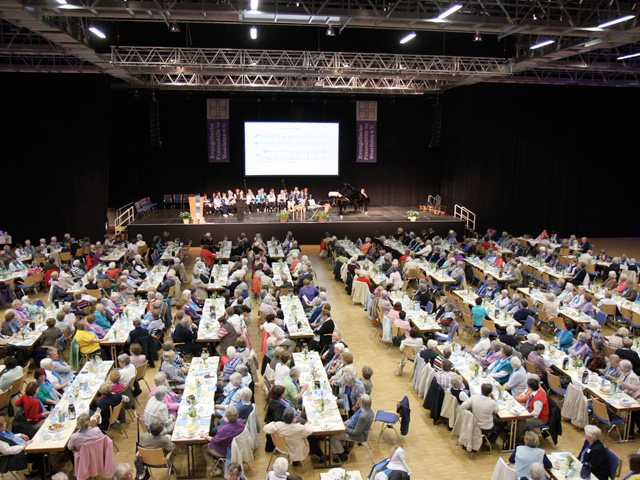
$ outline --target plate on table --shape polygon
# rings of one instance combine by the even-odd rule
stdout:
[[[81,391],[79,395],[81,399],[90,399],[93,397],[93,393],[89,392]]]
[[[327,476],[332,480],[338,480],[343,478],[346,472],[344,469],[340,468],[332,468],[327,474]]]
[[[342,420],[343,419],[339,416],[333,416],[328,419],[329,420],[333,422],[341,422]]]
[[[629,406],[634,404],[635,402],[636,401],[630,398],[622,398],[621,400],[620,398],[620,403],[625,406]]]
[[[175,430],[173,436],[174,434],[175,439],[179,439],[183,438],[183,431],[181,430]]]

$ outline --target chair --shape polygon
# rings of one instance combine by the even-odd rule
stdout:
[[[173,452],[171,452],[165,456],[162,448],[148,449],[137,446],[137,453],[145,467],[150,468],[166,468],[168,477],[166,478],[171,478],[171,473],[173,469]]]
[[[494,469],[492,476],[492,480],[518,480],[518,476],[516,471],[507,465],[502,458],[499,458]]]
[[[138,441],[140,440],[142,432],[143,433],[149,433],[148,427],[147,426],[144,422],[143,418],[136,412],[135,414],[137,427],[137,431]]]
[[[614,479],[620,476],[622,464],[618,456],[610,450],[608,449],[606,450],[609,463],[610,471],[610,479]]]
[[[286,444],[284,436],[276,434],[271,434],[271,438],[274,444],[274,449],[269,460],[266,470],[268,471],[274,455],[278,453],[282,455],[286,455],[289,458],[288,448]],[[303,465],[303,472],[304,470],[304,463]]]
[[[11,399],[11,392],[10,390],[6,390],[0,394],[0,412],[5,409],[7,409]]]
[[[26,372],[23,376],[23,377],[15,379],[12,383],[12,385],[10,389],[10,398],[12,399],[22,393],[21,391],[27,375],[27,373]]]
[[[601,312],[606,314],[607,318],[611,317],[615,320],[616,315],[617,311],[617,306],[614,304],[602,304],[600,308],[601,308]]]
[[[616,348],[610,346],[605,344],[604,346],[605,356],[608,357],[616,352]]]
[[[145,378],[145,376],[148,364],[148,361],[143,364],[144,365],[136,366],[136,375],[135,379],[139,382],[141,380],[144,382],[150,392],[150,388]]]
[[[604,327],[607,318],[607,314],[602,311],[601,311],[597,313],[595,320],[598,322],[601,327]]]
[[[495,322],[491,320],[489,320],[485,318],[484,320],[483,318],[483,327],[485,327],[489,330],[490,334],[490,336],[492,335],[497,337],[498,335],[496,328]]]
[[[426,310],[427,314],[431,314],[432,313],[434,308],[434,304],[430,301],[428,301],[425,307],[425,312]]]
[[[38,282],[37,281],[37,276],[31,275],[33,276],[27,276],[24,280],[24,281],[20,286],[19,284],[19,288],[23,295],[26,295],[25,290],[33,289],[34,294],[38,292],[36,286]]]
[[[462,323],[464,323],[464,331],[470,330],[472,332],[472,336],[479,332],[480,328],[473,325],[473,322],[470,313],[469,313],[462,311],[461,314]]]
[[[71,252],[60,252],[59,255],[60,261],[63,262],[71,262],[72,258]]]
[[[523,327],[524,328],[520,328],[516,329],[516,335],[521,335],[526,337],[531,331],[533,327],[534,322],[534,318],[530,316],[528,316]]]
[[[356,442],[356,443],[350,451],[348,455],[347,461],[344,463],[349,463],[351,456],[358,446],[359,447],[363,447],[367,453],[372,464],[376,464],[372,456],[371,452],[371,448],[367,441],[363,441],[365,442]]]
[[[451,326],[449,332],[449,334],[447,335],[441,333],[437,333],[435,337],[436,340],[446,342],[448,341],[451,342],[453,341],[453,338],[456,334],[458,330],[458,323],[454,321]]]
[[[547,382],[550,390],[559,396],[563,400],[566,394],[566,389],[562,387],[559,377],[551,373],[547,373]]]
[[[534,364],[525,359],[524,360],[525,366],[527,373],[532,374],[536,374],[536,372]]]
[[[166,210],[166,208],[168,204],[172,209],[174,203],[171,194],[164,194],[163,199],[163,206]]]
[[[384,433],[385,429],[392,429],[395,433],[400,443],[402,443],[402,437],[395,427],[400,419],[400,415],[395,412],[391,412],[383,410],[378,410],[375,417],[374,422],[382,422],[380,433],[378,439],[378,444],[383,433]]]
[[[358,304],[365,305],[366,299],[369,292],[369,287],[365,282],[359,281],[353,281],[352,302],[354,304]]]
[[[99,289],[88,289],[86,293],[91,296],[99,300],[102,298],[102,291]]]
[[[620,439],[623,439],[618,428],[618,425],[627,423],[624,419],[614,415],[610,417],[609,413],[605,404],[593,398],[592,401],[593,414],[600,422],[610,427],[605,436],[603,443],[605,442],[610,432],[615,428],[618,434]]]
[[[121,402],[118,406],[114,407],[110,407],[109,425],[105,433],[108,433],[114,425],[118,425],[122,433],[123,433],[127,439],[129,437],[119,421],[120,413],[125,403]],[[114,443],[114,445],[119,452],[118,446]]]

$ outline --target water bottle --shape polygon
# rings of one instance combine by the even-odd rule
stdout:
[[[71,403],[69,403],[68,410],[68,415],[70,420],[75,420],[76,418],[76,414],[74,405]]]

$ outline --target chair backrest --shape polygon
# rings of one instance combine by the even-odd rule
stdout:
[[[536,374],[536,372],[534,364],[525,359],[524,359],[526,370],[528,373],[532,374]]]
[[[592,399],[592,406],[594,414],[601,419],[607,422],[609,422],[609,416],[606,405],[603,403],[595,399]]]
[[[136,377],[135,375],[136,380],[140,380],[141,379],[145,376],[148,364],[148,361],[143,364],[139,366],[136,366]]]
[[[531,331],[533,327],[534,321],[533,317],[529,316],[528,316],[525,322],[524,326],[524,330]]]
[[[502,458],[499,458],[494,469],[492,476],[492,480],[518,480],[518,476],[516,471],[507,465]]]
[[[122,402],[114,408],[113,406],[110,406],[110,410],[109,425],[113,425],[118,420],[120,413],[120,412],[123,407],[123,402]]]
[[[559,377],[553,374],[549,373],[547,373],[547,379],[549,387],[553,389],[558,391],[562,391],[562,388],[561,383]]]
[[[22,286],[22,288],[25,288],[32,287],[37,283],[35,274],[34,276],[29,276],[24,279]]]
[[[616,352],[616,348],[610,346],[605,344],[604,347],[605,356],[608,357]]]
[[[143,418],[136,412],[135,415],[136,415],[139,432],[140,430],[143,432],[148,433],[148,428],[144,422]]]
[[[7,390],[1,393],[0,394],[0,410],[4,409],[9,404],[11,396],[11,390]]]
[[[603,313],[604,313],[608,316],[615,316],[617,308],[615,304],[602,304],[600,308]]]
[[[490,333],[496,335],[497,335],[497,331],[496,329],[495,322],[487,319],[483,319],[483,326],[489,329]]]
[[[428,314],[431,314],[433,312],[434,304],[430,301],[428,301],[426,305],[425,310]]]
[[[148,466],[155,467],[168,467],[168,465],[162,448],[149,449],[138,446],[137,450],[143,463]]]
[[[449,333],[449,337],[452,341],[454,336],[457,332],[458,334],[458,330],[459,326],[458,323],[454,321],[451,326]]]
[[[109,279],[98,279],[97,282],[100,287],[106,290],[111,288],[111,280]]]
[[[610,450],[608,449],[606,450],[609,464],[610,473],[609,478],[614,479],[620,476],[621,470],[622,465],[618,456]]]
[[[169,290],[167,298],[173,298],[175,294],[175,286],[171,286]]]
[[[415,353],[412,347],[409,347],[407,346],[404,351],[404,354],[410,362],[415,362]]]
[[[60,261],[70,261],[72,258],[71,252],[60,252],[59,257],[60,257]]]
[[[10,391],[11,393],[11,397],[12,397],[18,394],[21,390],[26,377],[26,373],[20,378],[18,378],[13,381],[12,384]]]
[[[90,289],[86,291],[87,294],[99,300],[102,298],[102,294],[101,290],[97,289]]]
[[[288,449],[285,441],[285,437],[281,435],[275,434],[271,434],[271,437],[277,451],[282,454],[289,455]]]

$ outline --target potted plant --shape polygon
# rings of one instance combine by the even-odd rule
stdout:
[[[323,223],[325,222],[327,217],[329,216],[328,213],[322,212],[318,213],[316,215],[317,218],[319,223]]]
[[[191,219],[191,216],[189,212],[180,212],[179,216],[183,221],[184,224],[189,224]]]
[[[407,216],[410,221],[415,222],[419,217],[419,212],[414,210],[411,210],[407,211]]]
[[[288,220],[289,216],[289,212],[280,212],[275,215],[279,218],[281,223],[286,223]]]

